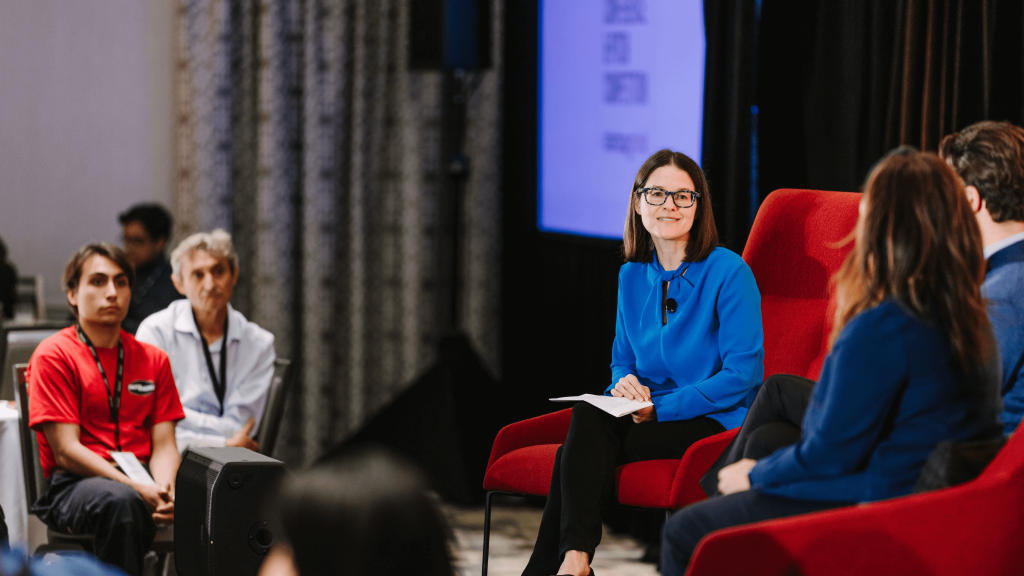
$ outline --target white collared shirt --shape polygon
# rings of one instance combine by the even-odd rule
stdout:
[[[247,319],[228,305],[228,345],[223,415],[219,415],[220,405],[214,389],[189,300],[179,300],[171,303],[166,309],[148,316],[139,326],[136,339],[156,346],[168,353],[173,375],[186,416],[176,427],[176,438],[179,451],[184,452],[189,446],[225,446],[225,440],[236,433],[251,416],[257,421],[252,434],[258,429],[273,374],[275,357],[274,336]],[[225,341],[221,338],[208,346],[219,379],[220,356]]]
[[[1000,250],[1018,242],[1024,240],[1024,232],[1020,232],[988,246],[985,246],[983,250],[985,260],[987,260],[994,254]]]

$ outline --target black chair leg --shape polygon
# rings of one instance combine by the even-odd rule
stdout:
[[[489,544],[492,497],[495,493],[492,491],[488,491],[485,498],[485,519],[482,556],[482,576],[487,576],[488,568]]]

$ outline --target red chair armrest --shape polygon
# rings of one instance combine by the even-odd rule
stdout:
[[[699,481],[719,457],[738,432],[740,428],[735,428],[703,439],[693,444],[685,453],[679,464],[671,489],[669,502],[672,509],[678,509],[690,504],[706,499],[705,493],[699,485]]]
[[[1024,530],[1024,516],[1020,512],[1024,499],[1017,483],[976,481],[952,488],[858,506],[735,527],[712,533],[698,544],[687,575],[748,575],[754,573],[769,576],[799,573],[805,576],[886,575],[927,574],[934,576],[959,576],[965,574],[1017,574],[1024,563],[1024,549],[1018,541]]]
[[[512,451],[531,446],[547,444],[563,444],[567,435],[571,418],[572,409],[571,408],[509,424],[501,429],[495,438],[488,464],[488,469],[502,456]]]

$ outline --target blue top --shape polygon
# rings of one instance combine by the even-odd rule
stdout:
[[[1003,429],[997,418],[1002,408],[999,390],[999,370],[995,360],[965,376],[954,369],[947,335],[935,327],[919,319],[891,298],[855,317],[843,328],[823,366],[820,380],[815,387],[805,414],[800,441],[757,462],[749,476],[753,488],[765,493],[805,500],[856,502],[872,501],[909,494],[927,457],[942,440],[986,439]]]
[[[1014,431],[1024,415],[1024,346],[1024,240],[1010,245],[991,255],[988,261],[989,270],[982,286],[982,294],[986,297],[988,314],[998,344],[1002,368],[1002,390],[1004,405],[1002,420],[1004,424],[1004,432],[1007,436]]]
[[[650,390],[658,421],[684,420],[706,415],[718,421],[727,429],[740,426],[758,385],[763,381],[763,338],[759,292],[751,270],[739,256],[725,248],[715,248],[705,260],[682,264],[677,270],[665,271],[654,254],[652,263],[626,263],[620,268],[615,341],[612,348],[612,383],[604,393],[609,394],[620,378],[632,373]],[[667,314],[668,324],[662,325],[662,284],[665,280],[669,283],[667,297],[676,300],[677,311]]]

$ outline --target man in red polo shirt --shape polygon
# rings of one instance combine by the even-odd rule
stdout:
[[[42,341],[33,355],[28,370],[30,407],[29,426],[37,432],[43,473],[52,480],[48,490],[33,506],[33,512],[57,531],[95,535],[95,555],[131,575],[141,575],[144,557],[156,534],[155,522],[172,523],[174,510],[174,480],[180,460],[175,441],[175,423],[184,417],[166,353],[139,341],[119,327],[129,308],[133,271],[122,250],[106,243],[84,245],[70,260],[62,277],[69,305],[79,322]],[[155,484],[130,478],[114,464],[114,455],[147,463]]]

